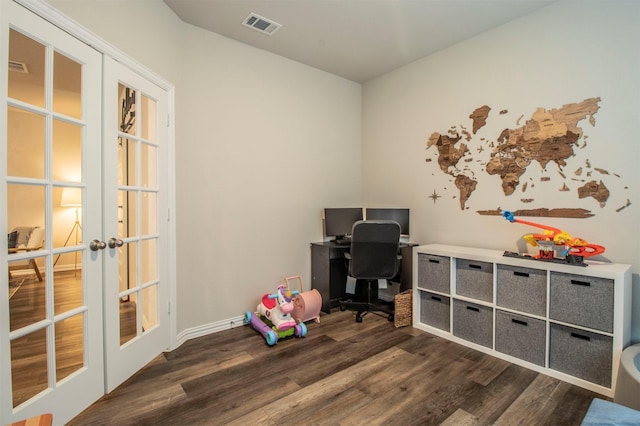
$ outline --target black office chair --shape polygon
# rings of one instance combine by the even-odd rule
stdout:
[[[347,308],[357,310],[356,322],[362,322],[363,317],[368,311],[380,315],[386,314],[390,322],[394,320],[394,309],[375,301],[371,294],[375,288],[377,300],[377,291],[378,279],[391,279],[397,275],[401,257],[398,254],[400,231],[400,225],[394,221],[359,221],[353,224],[350,249],[345,255],[348,260],[348,275],[358,280],[366,281],[366,301],[354,301],[350,300],[340,301],[340,308],[343,312]]]

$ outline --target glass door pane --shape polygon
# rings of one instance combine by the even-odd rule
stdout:
[[[118,191],[118,238],[126,240],[118,250],[119,272],[120,328],[120,343],[124,344],[144,334],[157,323],[157,293],[154,288],[158,283],[156,243],[157,235],[157,206],[155,202],[157,191],[157,176],[156,107],[155,102],[132,87],[118,83],[118,102],[120,106],[118,120],[117,161]]]
[[[45,107],[45,69],[46,47],[45,45],[16,30],[11,29],[9,32],[9,67],[10,71],[8,75],[8,97],[24,102],[37,107]]]

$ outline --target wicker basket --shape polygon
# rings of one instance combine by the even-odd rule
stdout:
[[[412,325],[412,290],[410,289],[395,295],[394,300],[395,305],[394,322],[395,327],[400,327]]]

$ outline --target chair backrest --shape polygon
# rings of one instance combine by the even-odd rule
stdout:
[[[350,252],[349,275],[358,279],[387,279],[392,278],[398,273],[398,253],[400,233],[400,225],[394,221],[358,221],[353,226],[352,231]]]
[[[44,244],[45,233],[43,228],[38,227],[34,227],[29,238],[26,248],[29,250],[32,250],[42,248]]]
[[[21,226],[13,229],[13,230],[10,234],[9,248],[13,248],[25,250],[35,250],[43,247],[45,234],[43,228],[37,227],[27,227]]]

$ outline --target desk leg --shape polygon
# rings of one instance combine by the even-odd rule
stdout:
[[[322,312],[330,313],[331,304],[330,285],[330,248],[320,245],[311,245],[311,272],[312,278],[311,287],[319,292],[322,298]]]
[[[401,247],[401,255],[402,255],[400,276],[401,280],[400,281],[401,283],[400,292],[411,289],[412,285],[413,267],[412,268],[413,260],[413,247],[409,246]]]

